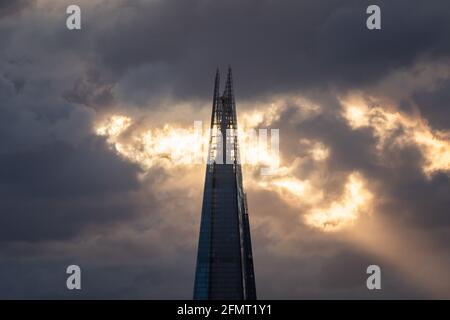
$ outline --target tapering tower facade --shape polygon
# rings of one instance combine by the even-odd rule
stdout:
[[[250,300],[256,299],[256,292],[247,202],[243,187],[237,130],[237,123],[236,108],[233,90],[232,72],[230,67],[228,74],[224,92],[220,96],[220,74],[217,70],[214,88],[209,146],[204,189],[194,291],[194,299],[217,299]]]

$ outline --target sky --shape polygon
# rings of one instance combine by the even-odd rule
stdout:
[[[450,5],[447,0],[314,0],[238,0],[218,1],[196,0],[1,0],[0,5],[0,299],[192,299],[205,167],[204,163],[192,163],[192,155],[205,154],[200,139],[194,131],[194,121],[202,121],[206,135],[211,112],[214,75],[219,67],[223,78],[228,67],[232,65],[239,126],[243,129],[241,151],[256,160],[243,164],[244,184],[248,199],[257,293],[260,299],[450,299],[450,45]],[[271,164],[274,156],[260,148],[245,144],[245,130],[279,129],[279,167],[269,176],[261,175],[261,168]],[[73,263],[82,269],[82,291],[66,289],[66,268]],[[382,30],[366,29],[366,8],[372,4],[380,5]],[[82,30],[68,30],[66,8],[72,3],[81,7]],[[367,290],[367,267],[374,264],[380,266],[382,290]]]

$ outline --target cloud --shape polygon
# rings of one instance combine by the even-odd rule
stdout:
[[[106,223],[132,216],[133,212],[133,206],[127,194],[137,188],[136,174],[137,170],[131,165],[115,158],[102,141],[88,140],[76,147],[63,143],[56,142],[33,151],[4,154],[0,155],[0,178],[2,182],[0,192],[2,198],[1,233],[0,241],[37,241],[70,238],[78,234],[86,226],[104,221]],[[114,200],[114,196],[121,196],[121,201]]]
[[[1,2],[0,7],[0,18],[3,17],[14,16],[19,13],[27,7],[33,5],[35,1],[33,0],[5,0]]]
[[[407,1],[379,2],[383,9],[383,28],[386,32],[368,33],[365,27],[365,9],[369,3],[358,1],[321,1],[313,4],[301,1],[229,1],[225,4],[212,2],[194,1],[181,4],[177,1],[139,2],[122,10],[123,17],[118,24],[110,24],[108,31],[99,36],[97,51],[102,62],[107,69],[120,74],[137,72],[147,67],[146,80],[135,84],[135,91],[149,90],[162,84],[154,78],[165,78],[165,86],[171,88],[172,94],[182,97],[193,96],[205,97],[204,88],[208,86],[211,72],[218,65],[232,64],[238,72],[237,82],[241,96],[247,97],[257,95],[263,92],[267,95],[283,91],[287,92],[301,88],[336,86],[344,87],[369,85],[377,81],[387,73],[397,69],[409,67],[420,57],[427,54],[430,59],[447,55],[449,47],[445,45],[445,34],[449,29],[448,18],[443,10],[439,10],[445,3],[440,1],[429,4]],[[404,14],[404,7],[413,7],[422,14]],[[252,13],[251,19],[248,14],[250,9]],[[269,77],[271,81],[263,81]]]
[[[442,130],[448,129],[450,127],[450,123],[448,122],[449,116],[449,111],[448,104],[450,100],[449,93],[450,80],[443,80],[437,87],[430,90],[426,90],[418,91],[413,95],[413,99],[416,104],[424,117],[425,117],[434,128]]]

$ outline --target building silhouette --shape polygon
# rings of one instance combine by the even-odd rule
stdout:
[[[231,68],[229,68],[224,92],[220,96],[220,73],[217,69],[214,89],[208,157],[206,170],[196,270],[194,290],[194,299],[219,299],[252,300],[256,299],[256,293],[251,241],[246,195],[243,188],[237,131],[237,120]]]

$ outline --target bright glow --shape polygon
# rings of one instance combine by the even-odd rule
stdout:
[[[127,117],[118,115],[114,115],[108,119],[96,128],[96,132],[98,135],[107,136],[113,140],[119,136],[122,133],[129,127],[131,123],[131,119]]]
[[[120,155],[133,162],[138,164],[145,170],[157,165],[162,166],[170,164],[176,164],[185,165],[189,164],[202,163],[204,154],[203,149],[205,142],[205,137],[201,136],[194,129],[190,130],[179,128],[175,128],[167,124],[161,129],[147,130],[141,131],[137,130],[124,137],[120,137],[131,124],[131,119],[121,116],[113,116],[97,127],[96,134],[107,136],[107,140]]]
[[[340,199],[331,203],[328,207],[319,209],[313,209],[310,213],[306,215],[305,220],[307,224],[325,231],[335,231],[347,226],[354,224],[354,223],[360,215],[369,211],[371,201],[373,197],[370,191],[366,188],[365,183],[362,177],[359,173],[353,172],[348,178],[344,188],[344,193]]]
[[[450,132],[434,130],[430,127],[426,121],[418,116],[412,116],[396,111],[390,111],[394,108],[383,108],[378,106],[368,107],[368,102],[360,97],[354,96],[350,98],[342,100],[343,108],[343,115],[353,129],[357,129],[361,127],[369,127],[373,129],[374,133],[378,140],[377,147],[380,156],[382,157],[384,148],[388,146],[391,147],[402,147],[410,145],[414,145],[418,147],[424,158],[424,162],[422,168],[423,172],[429,177],[434,173],[440,171],[450,171]]]
[[[109,144],[122,156],[129,160],[138,164],[146,170],[156,165],[163,166],[179,165],[206,164],[209,136],[209,131],[194,126],[189,129],[181,128],[167,124],[161,129],[148,129],[134,128],[131,118],[115,115],[98,124],[95,131],[99,135],[106,136]],[[239,130],[238,136],[240,141],[241,157],[241,163],[256,166],[277,167],[280,161],[278,153],[272,151],[270,147],[271,135],[271,130],[267,130],[268,134],[267,143],[262,143],[259,139],[260,131],[253,130]]]
[[[264,109],[254,109],[251,111],[242,114],[239,118],[239,128],[257,128],[260,126],[265,126],[270,124],[279,119],[279,117],[281,110],[284,106],[285,102],[284,100],[278,100],[271,103],[270,106]]]
[[[369,124],[369,114],[368,116],[369,111],[367,107],[364,105],[360,104],[356,105],[352,105],[350,104],[345,108],[344,113],[345,118],[347,119],[350,125],[354,128],[358,128],[364,126],[368,126]]]
[[[246,130],[239,130],[238,135],[240,141],[241,163],[244,164],[259,166],[278,167],[280,161],[278,153],[271,150],[271,130],[262,129],[258,130],[252,129]],[[262,134],[261,130],[266,130],[267,134],[267,139],[265,140],[260,138]]]
[[[450,143],[448,138],[439,138],[438,133],[434,134],[429,131],[423,131],[421,132],[415,132],[414,137],[415,141],[421,146],[424,154],[426,158],[426,163],[424,167],[424,171],[429,175],[437,171],[450,171]]]
[[[287,179],[275,180],[271,183],[276,186],[281,188],[296,195],[301,196],[305,194],[305,192],[310,186],[308,181],[303,181],[292,178]]]
[[[318,190],[313,186],[309,180],[301,180],[291,176],[283,178],[276,178],[271,181],[268,185],[269,189],[273,189],[280,194],[282,198],[286,200],[290,203],[299,206],[308,205],[312,205],[317,203],[323,199],[323,195],[322,191]]]

